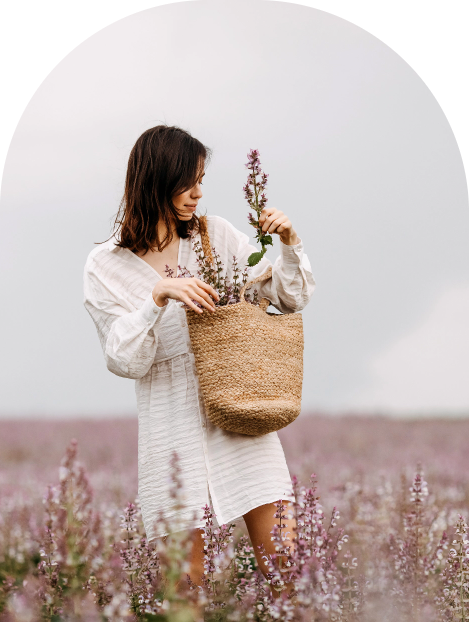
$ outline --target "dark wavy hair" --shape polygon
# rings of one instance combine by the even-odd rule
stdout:
[[[182,238],[188,238],[191,234],[199,232],[199,220],[195,213],[189,221],[179,220],[177,211],[172,201],[173,197],[192,188],[199,178],[203,165],[209,161],[212,153],[210,149],[204,145],[187,131],[175,126],[159,125],[145,131],[137,140],[129,156],[124,193],[114,223],[117,246],[137,252],[157,249],[161,252],[172,240],[171,221],[175,222],[177,234]],[[159,240],[157,223],[161,217],[165,223],[167,232],[163,240]]]

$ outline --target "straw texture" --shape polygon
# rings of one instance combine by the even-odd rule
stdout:
[[[201,390],[207,416],[215,425],[228,431],[255,436],[264,434],[281,429],[296,419],[300,412],[303,376],[303,359],[304,343],[302,315],[297,313],[279,314],[266,312],[269,301],[263,298],[259,307],[244,300],[244,291],[253,284],[271,277],[272,265],[265,273],[246,283],[240,291],[240,302],[216,308],[215,313],[198,313],[190,308],[185,311]],[[200,231],[203,249],[206,257],[213,261],[205,219],[202,215]]]

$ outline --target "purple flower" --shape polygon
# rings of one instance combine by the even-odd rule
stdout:
[[[261,251],[251,254],[248,259],[249,266],[254,266],[261,260],[266,251],[266,245],[272,245],[272,237],[268,234],[263,232],[259,222],[260,215],[267,203],[267,198],[265,193],[265,189],[268,175],[262,171],[260,166],[259,151],[252,148],[248,154],[248,163],[245,165],[250,171],[247,182],[243,187],[245,198],[248,202],[250,209],[256,212],[257,216],[256,221],[250,212],[248,215],[248,222],[256,228],[256,239],[261,245]]]

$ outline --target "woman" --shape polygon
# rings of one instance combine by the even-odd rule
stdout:
[[[197,278],[165,278],[165,266],[175,271],[183,266],[195,276],[198,268],[192,242],[201,241],[196,210],[202,196],[201,185],[210,150],[183,129],[161,125],[143,132],[130,153],[123,199],[116,220],[117,230],[110,239],[89,252],[84,271],[84,304],[95,323],[108,369],[118,376],[135,379],[139,422],[138,449],[139,494],[145,531],[149,541],[165,535],[158,520],[160,510],[170,519],[177,520],[180,529],[192,529],[191,579],[200,586],[203,573],[203,542],[200,529],[204,505],[211,502],[219,525],[244,518],[261,570],[266,570],[257,547],[262,543],[268,553],[273,553],[270,533],[275,522],[276,501],[283,498],[287,504],[294,499],[290,476],[277,432],[255,437],[227,432],[213,425],[206,417],[197,376],[183,303],[199,313],[213,313],[218,294],[210,285]],[[275,208],[264,208],[260,218],[263,230],[280,235],[280,255],[273,265],[271,278],[255,285],[261,298],[266,296],[280,312],[289,313],[302,310],[311,297],[315,284],[308,259],[288,217]],[[212,246],[216,249],[224,266],[222,275],[232,279],[232,260],[234,254],[241,269],[246,266],[248,256],[257,249],[249,243],[249,238],[222,216],[207,215],[207,226]],[[175,515],[168,486],[173,451],[178,455],[185,496],[185,510]],[[272,264],[265,256],[251,271],[249,279],[261,274]],[[292,534],[293,518],[286,522]]]

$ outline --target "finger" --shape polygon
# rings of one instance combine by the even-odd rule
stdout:
[[[208,301],[201,295],[197,293],[192,293],[194,294],[190,294],[191,298],[195,300],[201,304],[205,307],[211,312],[215,312],[215,306],[213,302],[214,301]]]
[[[263,229],[265,233],[274,231],[270,228],[273,226],[276,227],[276,225],[275,224],[280,216],[278,214],[274,214],[267,218],[265,223],[263,227]]]
[[[268,217],[266,218],[262,228],[264,232],[270,231],[269,230],[271,226],[277,219],[283,215],[283,214],[280,210],[274,209]]]
[[[198,313],[203,313],[203,309],[201,309],[194,304],[191,299],[190,296],[183,294],[181,298],[185,303],[187,305],[192,309]]]
[[[269,216],[274,212],[276,211],[276,208],[270,207],[264,207],[261,211],[259,219],[259,223],[262,225],[268,216]]]
[[[268,230],[269,234],[275,231],[279,226],[288,222],[289,220],[287,216],[283,215],[275,219],[270,226]]]
[[[189,290],[189,295],[195,300],[197,295],[202,301],[203,299],[203,304],[210,310],[215,311],[215,303],[208,293],[205,291],[204,287],[200,286],[196,283],[193,283],[191,288]]]
[[[216,290],[210,285],[199,279],[196,279],[200,287],[206,291],[218,301],[219,301],[220,297]]]
[[[288,222],[286,222],[282,224],[277,228],[277,233],[282,233],[286,230],[291,229],[292,226],[290,221],[289,225]]]

